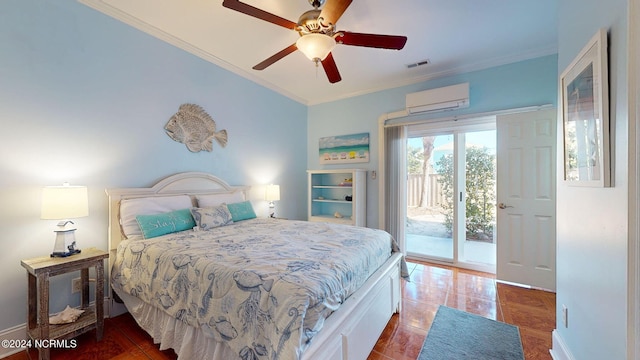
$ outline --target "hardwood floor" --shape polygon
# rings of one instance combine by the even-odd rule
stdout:
[[[555,293],[522,288],[495,282],[495,275],[450,267],[413,262],[408,264],[412,282],[403,283],[402,311],[392,317],[376,345],[368,360],[416,360],[439,305],[443,305],[511,324],[519,327],[526,360],[552,360],[549,350],[552,344],[551,333],[555,326]]]
[[[376,345],[368,360],[415,360],[417,357],[439,305],[444,305],[519,326],[526,360],[550,360],[551,332],[555,327],[555,294],[538,290],[533,290],[497,283],[494,276],[489,274],[424,263],[410,262],[411,282],[403,282],[402,312],[393,316]],[[160,351],[149,336],[140,329],[130,315],[126,314],[110,319],[106,319],[104,337],[101,342],[96,342],[94,331],[77,337],[77,349],[52,351],[51,359],[176,359],[175,353],[171,350]],[[37,359],[37,351],[32,350],[19,353],[6,358],[12,360]]]

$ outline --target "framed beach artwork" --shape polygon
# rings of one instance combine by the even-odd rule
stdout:
[[[369,162],[369,133],[359,133],[359,134],[325,137],[319,139],[319,164],[325,164],[360,163],[365,162]]]
[[[601,28],[560,76],[562,111],[564,166],[564,180],[571,186],[581,186],[606,187],[610,186],[609,116],[608,99],[607,31]]]

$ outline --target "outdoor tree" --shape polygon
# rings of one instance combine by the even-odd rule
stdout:
[[[495,175],[495,155],[489,153],[487,147],[467,147],[466,152],[466,235],[468,239],[489,240],[493,239],[493,231],[495,208],[495,186],[496,182]],[[445,217],[445,225],[448,231],[452,232],[454,203],[457,198],[454,193],[453,183],[454,177],[454,170],[453,155],[449,154],[442,157],[436,164],[440,174],[439,180],[442,186],[443,198],[442,205]]]
[[[423,166],[423,153],[422,149],[414,146],[409,146],[407,150],[407,162],[408,174],[421,174]]]
[[[419,190],[418,207],[428,207],[428,199],[427,197],[429,193],[428,189],[431,184],[429,184],[430,178],[429,179],[430,160],[433,154],[435,137],[433,136],[429,136],[427,137],[422,137],[422,147],[409,146],[407,150],[407,164],[408,174],[415,174],[420,176],[421,180],[421,187]]]
[[[429,163],[433,153],[434,147],[435,136],[428,136],[426,137],[422,137],[423,149],[422,177],[422,187],[420,195],[420,207],[426,207],[428,201],[427,197],[429,185],[429,177],[428,175]]]

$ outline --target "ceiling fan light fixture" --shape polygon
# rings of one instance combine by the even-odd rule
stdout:
[[[324,60],[337,44],[333,37],[319,33],[312,33],[301,36],[297,41],[296,46],[306,57],[315,62]]]

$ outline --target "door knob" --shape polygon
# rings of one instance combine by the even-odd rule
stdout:
[[[509,206],[503,203],[499,203],[498,206],[501,209],[511,208],[514,206]]]

